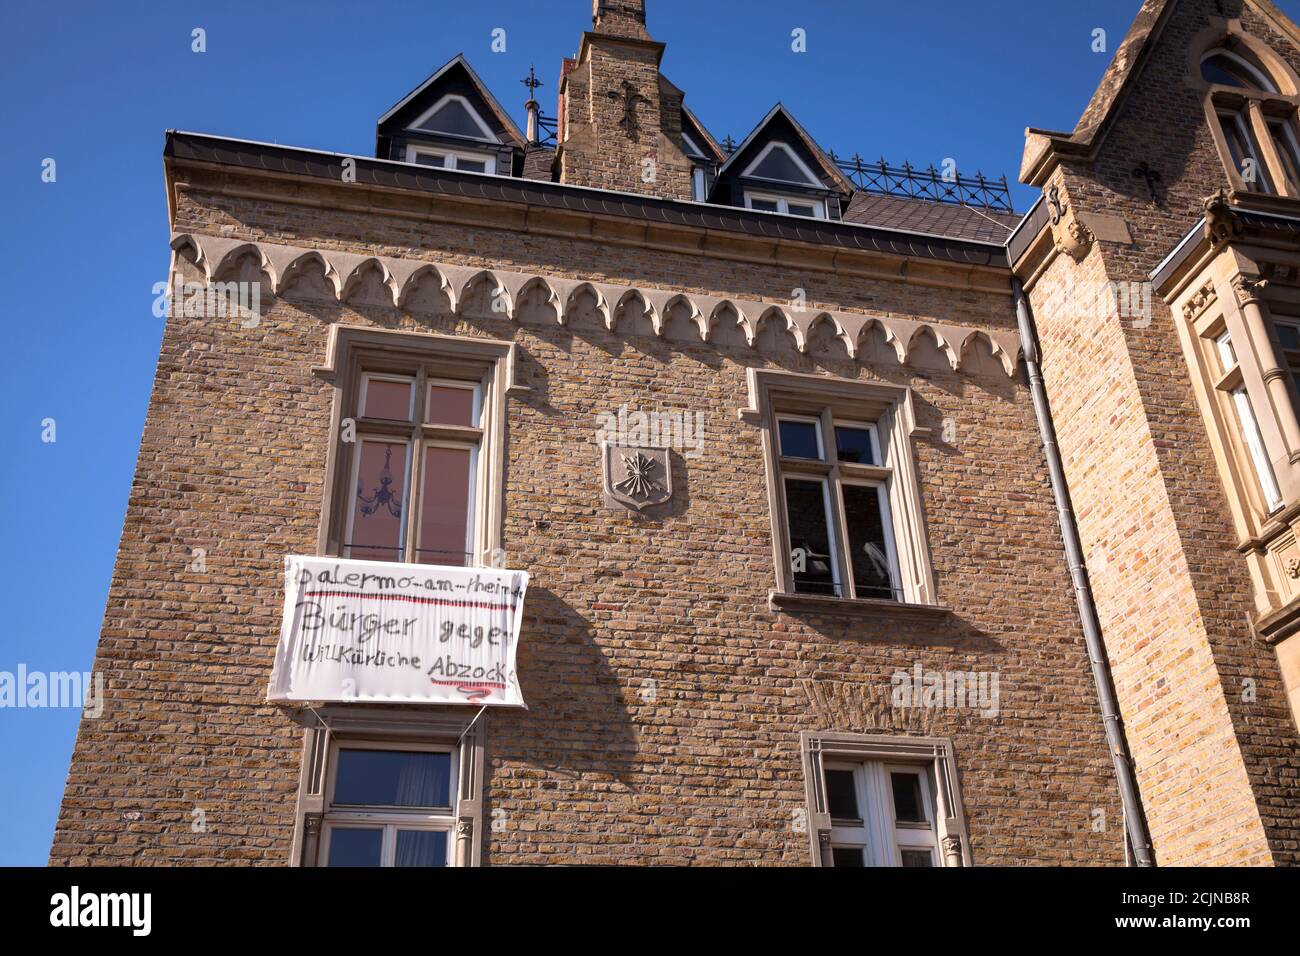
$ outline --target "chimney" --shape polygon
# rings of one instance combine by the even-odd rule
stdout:
[[[593,29],[583,35],[577,57],[566,63],[560,78],[560,131],[558,135],[557,165],[560,182],[587,187],[684,199],[691,198],[692,164],[681,148],[682,94],[658,71],[665,45],[652,39],[645,29],[645,0],[593,0]]]
[[[592,32],[601,34],[638,39],[650,39],[646,27],[646,13],[644,0],[593,0],[593,25]]]

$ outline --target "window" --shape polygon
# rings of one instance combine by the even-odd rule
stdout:
[[[291,863],[297,866],[386,866],[409,867],[476,866],[481,861],[484,764],[484,716],[469,708],[395,711],[349,703],[324,705],[311,711],[304,734]]]
[[[763,428],[776,565],[776,588],[770,595],[771,606],[855,599],[896,602],[905,613],[945,612],[936,602],[911,443],[915,428],[910,390],[905,387],[766,369],[747,370],[751,407],[740,411],[742,419]]]
[[[706,201],[708,197],[707,176],[706,170],[702,167],[697,166],[693,168],[692,175],[692,198],[698,202],[702,202]]]
[[[468,139],[483,140],[495,143],[500,141],[465,97],[452,94],[444,97],[412,123],[409,129]]]
[[[1279,362],[1289,373],[1297,389],[1297,395],[1300,395],[1300,318],[1273,315],[1273,322],[1277,338]]]
[[[744,171],[741,175],[750,178],[822,188],[824,184],[790,146],[783,142],[773,141],[766,146],[757,157]]]
[[[1268,513],[1272,513],[1282,506],[1282,498],[1245,385],[1241,378],[1237,356],[1229,334],[1225,331],[1214,338],[1214,346],[1219,359],[1222,375],[1218,388],[1228,393],[1236,415],[1241,439],[1249,455],[1260,490],[1263,495]]]
[[[474,562],[473,536],[478,487],[482,382],[438,378],[424,365],[408,375],[363,371],[357,403],[355,448],[352,458],[351,498],[341,556],[365,560],[400,561],[460,567]]]
[[[888,497],[889,469],[882,467],[877,434],[874,424],[838,421],[828,408],[820,417],[777,415],[778,451],[786,520],[791,548],[790,571],[796,592],[831,596],[901,600]]]
[[[825,765],[825,787],[832,827],[830,833],[832,861],[835,867],[933,867],[941,865],[938,845],[931,774],[925,766],[863,762],[858,764],[830,763]]]
[[[1201,63],[1202,76],[1209,83],[1243,89],[1257,88],[1268,92],[1277,93],[1276,89],[1265,73],[1242,56],[1224,48],[1216,48],[1203,55]]]
[[[335,867],[438,867],[451,865],[452,831],[455,824],[453,801],[457,792],[455,776],[458,759],[455,748],[379,742],[337,742],[332,745],[328,791],[320,843],[320,865]]]
[[[502,489],[506,401],[516,390],[512,384],[514,347],[507,343],[464,337],[387,331],[337,325],[332,328],[326,366],[316,372],[335,381],[334,440],[328,464],[328,482],[316,553],[355,559],[457,566],[478,565],[501,546]]]
[[[746,207],[755,210],[822,219],[826,219],[826,209],[824,200],[800,197],[758,193],[746,191],[745,195]]]
[[[970,865],[953,745],[946,738],[921,738],[841,733],[830,731],[804,731],[801,735],[812,857],[815,866],[852,867],[933,867]]]
[[[1295,123],[1296,109],[1300,99],[1279,92],[1279,84],[1243,41],[1234,38],[1206,53],[1200,59],[1200,78],[1209,85],[1206,101],[1208,112],[1225,161],[1231,167],[1233,187],[1264,194],[1300,197],[1300,143],[1297,139]]]
[[[1293,125],[1282,120],[1269,120],[1268,126],[1274,149],[1279,161],[1279,176],[1288,188],[1289,194],[1300,196],[1300,148]]]
[[[495,165],[495,157],[485,153],[454,151],[438,147],[412,145],[407,146],[407,162],[433,167],[472,172],[494,174],[496,170]]]
[[[1244,111],[1233,113],[1219,113],[1219,122],[1234,168],[1240,176],[1247,189],[1267,193],[1274,191],[1252,130],[1248,114]]]

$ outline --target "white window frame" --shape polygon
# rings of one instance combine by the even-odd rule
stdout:
[[[833,503],[830,482],[827,478],[783,472],[780,491],[785,515],[786,528],[789,528],[789,508],[787,496],[786,482],[793,481],[819,485],[822,494],[823,512],[828,542],[829,559],[831,564],[833,593],[827,597],[841,597],[845,588],[845,583],[842,579],[837,528],[833,508],[838,508],[838,503]],[[818,592],[799,592],[815,595]],[[792,581],[795,572],[792,567],[791,574]]]
[[[863,857],[866,866],[901,866],[901,850],[929,849],[935,867],[972,866],[972,862],[953,742],[947,738],[860,734],[831,731],[802,731],[799,739],[805,778],[807,826],[812,863],[815,867],[833,867],[833,847],[871,846],[871,857]],[[928,825],[898,825],[893,818],[892,792],[888,772],[922,772],[924,810]],[[862,786],[854,776],[859,811],[865,813],[861,822],[831,819],[825,773],[826,769],[847,769],[861,774]],[[875,802],[863,802],[862,793],[871,793],[868,774],[874,774]]]
[[[1271,515],[1282,507],[1283,499],[1270,461],[1266,450],[1256,416],[1244,383],[1239,383],[1227,390],[1235,410],[1240,437],[1251,460],[1258,487],[1263,496],[1267,512]],[[1225,330],[1214,337],[1213,341],[1224,379],[1238,369],[1238,361],[1230,333]]]
[[[344,491],[343,537],[339,541],[339,555],[350,558],[356,518],[355,490],[359,478],[363,447],[366,442],[397,445],[402,447],[403,511],[399,534],[398,555],[388,560],[403,563],[409,559],[420,564],[419,548],[411,548],[412,540],[417,545],[425,503],[424,488],[425,449],[432,447],[469,449],[470,476],[464,551],[466,567],[477,566],[492,547],[478,545],[489,537],[484,502],[492,476],[488,474],[481,448],[489,436],[484,407],[484,380],[456,379],[425,373],[423,361],[410,373],[361,370],[356,394],[357,430],[353,442],[341,443],[351,455],[348,486]],[[415,420],[427,417],[431,388],[436,387],[465,389],[472,393],[472,427],[478,439],[467,438],[463,427]],[[363,413],[371,380],[410,382],[412,399],[407,422],[368,419]]]
[[[456,94],[447,94],[440,99],[431,107],[424,112],[411,124],[407,128],[409,132],[449,136],[461,139],[471,139],[457,134],[422,128],[427,121],[450,101],[457,101],[467,110],[471,118],[482,133],[481,141],[498,145],[500,141],[466,97]]]
[[[800,460],[826,461],[826,450],[822,433],[822,422],[820,418],[813,416],[790,414],[778,412],[775,416],[776,428],[775,436],[780,457],[796,457],[786,455],[784,449],[780,447],[780,424],[787,421],[813,425],[818,454],[816,459],[802,459]]]
[[[824,412],[821,416],[793,414],[778,409],[773,417],[783,528],[790,535],[790,513],[786,484],[790,480],[819,482],[822,487],[832,572],[833,598],[908,601],[902,582],[896,538],[898,533],[889,504],[893,471],[882,455],[876,423],[838,417]],[[875,597],[863,598],[858,595],[852,567],[852,532],[847,517],[843,486],[871,487],[877,490],[891,598]],[[787,421],[814,426],[818,457],[811,459],[786,455],[781,445],[781,425]],[[838,441],[834,430],[841,427],[868,431],[874,464],[840,462],[838,454]],[[797,588],[792,552],[786,569],[791,588]],[[801,463],[818,464],[825,473],[812,474],[800,471]],[[815,595],[815,591],[796,591],[800,594]]]
[[[824,763],[823,771],[838,770],[853,773],[855,797],[862,819],[857,821],[831,820],[830,849],[853,849],[862,852],[865,867],[903,867],[902,854],[906,850],[928,852],[932,867],[944,866],[939,846],[935,809],[933,773],[925,765],[868,761],[852,762],[837,761]],[[895,772],[919,777],[924,822],[899,822],[893,800],[892,777]]]
[[[457,821],[460,754],[456,746],[446,744],[354,739],[331,739],[329,749],[329,765],[317,866],[327,866],[332,833],[337,829],[383,829],[380,867],[393,867],[395,858],[397,830],[446,832],[447,857],[444,866],[455,866],[455,830]],[[338,805],[334,803],[340,750],[389,750],[405,752],[422,752],[445,753],[449,755],[449,806],[445,808],[421,808],[412,810],[390,807],[359,808],[353,805]]]
[[[703,202],[707,200],[707,178],[705,169],[699,166],[693,167],[692,178],[692,189],[693,199],[698,202]]]
[[[397,382],[409,385],[410,397],[407,421],[413,420],[416,401],[416,393],[417,383],[416,376],[385,373],[371,372],[367,371],[362,374],[361,390],[358,402],[358,412],[361,417],[366,417],[366,403],[368,399],[368,390],[370,381],[380,381]]]
[[[440,146],[413,143],[407,145],[406,163],[417,164],[417,156],[422,155],[443,157],[445,161],[443,167],[434,167],[474,173],[479,172],[474,170],[459,170],[459,160],[471,160],[475,162],[485,162],[485,168],[481,175],[496,175],[496,156],[486,152],[456,150]]]
[[[403,481],[403,501],[410,501],[410,483],[413,472],[411,443],[409,439],[379,434],[356,435],[353,446],[349,487],[354,495],[358,485],[363,445],[368,442],[380,445],[401,446],[403,455],[400,471]],[[356,513],[355,500],[349,499],[346,523],[346,532],[341,549],[342,557],[350,559]],[[402,516],[400,523],[397,549],[400,553],[391,560],[398,562],[405,561],[408,521]],[[377,560],[373,557],[366,560]]]
[[[769,593],[769,606],[774,609],[807,601],[846,601],[850,598],[827,598],[796,591],[789,557],[791,548],[784,493],[784,477],[788,474],[821,472],[831,468],[822,427],[823,458],[820,462],[797,459],[781,460],[778,419],[816,417],[823,422],[861,428],[872,425],[874,450],[880,465],[868,466],[835,462],[844,477],[885,482],[889,521],[884,528],[891,537],[896,603],[918,612],[924,609],[942,615],[947,609],[938,603],[912,439],[917,430],[911,390],[903,386],[770,369],[749,368],[746,373],[749,406],[738,410],[741,420],[761,428],[777,587]]]
[[[761,192],[746,190],[744,195],[746,208],[754,209],[753,200],[759,200],[777,203],[777,213],[785,215],[794,215],[800,218],[822,220],[827,219],[826,205],[825,200],[814,197],[790,196],[774,193]],[[788,211],[790,202],[798,204],[811,206],[814,211],[814,216],[810,217]],[[764,212],[772,212],[769,210],[754,210]]]
[[[757,158],[748,165],[741,175],[747,178],[758,179],[767,182],[774,182],[824,188],[824,184],[802,160],[794,150],[784,141],[773,140],[760,152]],[[802,174],[806,177],[806,181],[800,182],[793,180],[774,179],[755,175],[752,171],[760,166],[767,156],[776,149],[782,149],[795,164]]]
[[[1221,121],[1229,121],[1235,127],[1242,142],[1244,152],[1243,159],[1253,161],[1256,167],[1256,179],[1252,182],[1245,182],[1244,171],[1238,164],[1235,169],[1237,176],[1248,191],[1266,195],[1276,195],[1279,189],[1274,181],[1275,172],[1262,155],[1263,149],[1249,116],[1250,106],[1234,110],[1220,109],[1217,114]],[[1229,157],[1231,157],[1231,147],[1227,145]]]

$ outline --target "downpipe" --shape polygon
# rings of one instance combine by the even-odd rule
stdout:
[[[1012,289],[1028,381],[1047,464],[1061,532],[1105,729],[1119,787],[1129,845],[1133,855],[1133,865],[1149,868],[1156,865],[1130,753],[1119,712],[1110,668],[1080,543],[1076,519],[1064,473],[1057,439],[1039,363],[1038,342],[1031,309],[1020,279],[1012,276]]]

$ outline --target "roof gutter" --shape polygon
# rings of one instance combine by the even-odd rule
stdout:
[[[1059,446],[1039,362],[1038,341],[1031,308],[1019,277],[1012,277],[1012,288],[1029,386],[1046,459],[1061,532],[1105,729],[1119,787],[1128,842],[1133,854],[1132,865],[1148,867],[1156,866],[1146,820],[1133,768],[1133,764],[1117,703],[1113,681],[1080,542],[1076,518],[1064,473]]]

